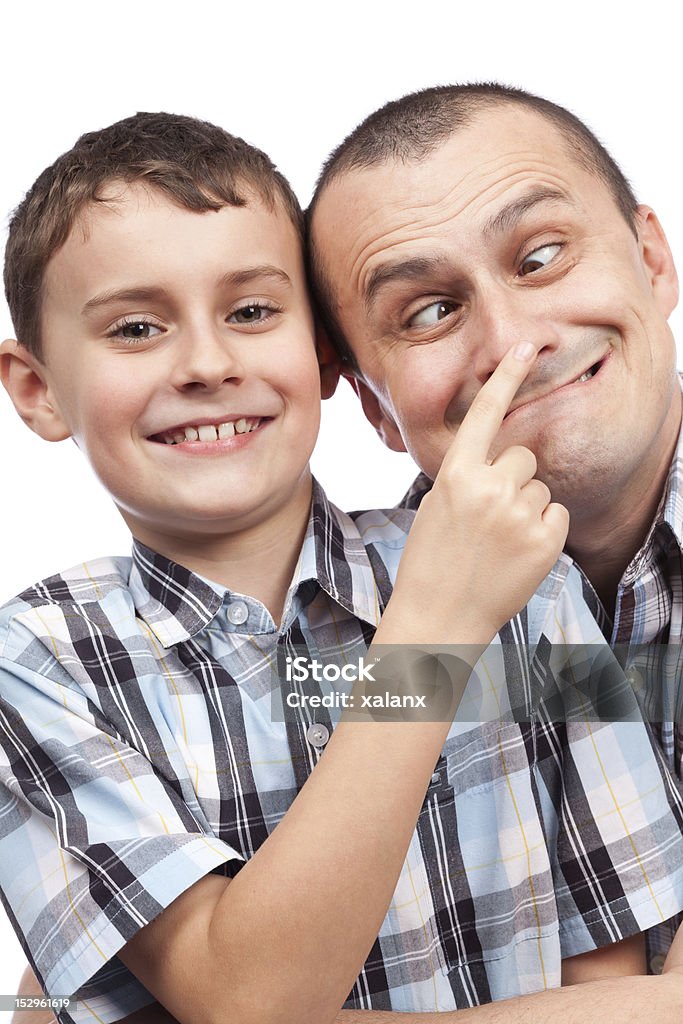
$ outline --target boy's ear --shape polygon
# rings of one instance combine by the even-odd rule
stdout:
[[[678,280],[673,258],[663,229],[655,213],[650,207],[639,205],[636,212],[636,222],[643,266],[649,279],[655,300],[661,314],[667,319],[677,304],[679,295]]]
[[[13,339],[8,339],[0,344],[0,378],[14,405],[17,412],[24,422],[37,434],[48,441],[61,441],[71,436],[71,431],[64,421],[51,393],[44,365],[23,346]]]
[[[406,452],[407,450],[398,427],[393,418],[384,407],[381,401],[364,380],[354,373],[343,373],[344,376],[348,381],[360,400],[365,416],[375,429],[383,443],[391,450],[399,452]]]
[[[316,351],[320,370],[321,390],[322,399],[331,398],[335,393],[341,373],[342,361],[331,342],[327,333],[321,323],[316,323],[315,331],[316,339]]]

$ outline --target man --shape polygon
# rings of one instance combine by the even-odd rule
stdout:
[[[537,454],[539,477],[571,514],[567,548],[555,571],[567,574],[573,558],[584,574],[585,596],[605,636],[616,645],[668,644],[678,650],[683,629],[683,517],[680,456],[681,392],[675,369],[675,344],[666,320],[678,301],[677,273],[662,229],[652,209],[639,205],[621,171],[585,126],[567,111],[529,94],[495,85],[432,88],[389,104],[363,122],[326,162],[309,212],[311,277],[322,318],[342,354],[366,414],[388,447],[408,451],[432,480],[472,400],[512,341],[531,340],[539,356],[499,432],[499,448],[522,443]],[[669,768],[680,780],[683,734],[673,714],[659,726],[660,743]],[[648,1004],[638,978],[618,983],[613,994],[638,1020]],[[579,1020],[596,1018],[596,995],[585,989],[561,1007]],[[651,966],[660,970],[673,928],[653,939]],[[406,500],[413,505],[430,484],[422,477]],[[520,1012],[545,1016],[539,996]],[[522,1002],[505,1003],[506,1020]]]

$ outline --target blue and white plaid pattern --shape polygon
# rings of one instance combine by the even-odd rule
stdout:
[[[640,648],[644,645],[667,646],[667,679],[683,679],[683,435],[682,431],[671,465],[664,493],[654,522],[642,547],[625,571],[618,589],[614,623],[607,622],[604,631],[613,644]],[[670,771],[683,791],[683,721],[681,715],[683,696],[678,686],[671,689],[667,703],[672,718],[660,720],[655,708],[663,709],[658,694],[653,694],[653,709],[650,714],[659,743]],[[653,930],[647,937],[652,970],[660,970],[676,930],[683,922],[680,916],[670,922]],[[595,616],[602,614],[597,598],[587,586],[585,595]]]
[[[102,559],[43,581],[3,608],[0,620],[0,880],[4,905],[47,993],[77,997],[59,1021],[114,1021],[149,1002],[151,997],[116,957],[123,944],[188,887],[212,870],[233,876],[266,839],[286,812],[322,754],[307,739],[310,711],[289,724],[273,722],[270,712],[271,667],[279,649],[307,648],[312,659],[342,647],[354,661],[366,650],[388,597],[412,515],[403,509],[344,516],[315,487],[309,527],[279,629],[260,602],[214,585],[136,543],[132,559]],[[559,985],[562,959],[646,929],[683,909],[683,844],[680,809],[642,725],[549,724],[537,707],[527,723],[453,726],[432,778],[390,909],[346,1006],[405,1011],[447,1011]],[[548,645],[566,639],[596,640],[596,626],[584,604],[579,574],[560,564],[527,609],[504,629],[506,671],[542,689]],[[247,607],[247,621],[234,625],[229,612],[238,601]],[[322,711],[314,720],[333,728]]]
[[[591,584],[578,566],[566,555],[562,555],[554,570],[561,575],[578,572],[583,582],[583,597],[604,637],[614,647],[638,649],[641,654],[644,645],[656,645],[660,657],[661,645],[668,645],[667,670],[675,673],[676,680],[683,677],[683,429],[670,468],[664,492],[654,521],[642,546],[625,571],[618,587],[614,621],[610,621]],[[660,720],[656,711],[663,706],[658,693],[651,694],[651,703],[646,705],[653,730],[671,776],[683,791],[683,723],[680,712],[683,695],[677,691],[669,701],[673,714],[670,719]],[[659,973],[677,928],[683,923],[680,915],[648,932],[648,956],[651,972]],[[415,510],[433,484],[425,474],[419,474],[400,504],[404,507]],[[649,672],[650,678],[656,681],[660,677],[654,672]],[[643,665],[644,675],[648,675],[647,666]]]

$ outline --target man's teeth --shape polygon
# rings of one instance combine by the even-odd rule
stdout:
[[[235,421],[230,421],[212,425],[188,426],[159,436],[162,443],[171,445],[191,441],[210,442],[230,438],[237,434],[244,434],[254,430],[261,424],[261,418],[247,418],[243,417]]]
[[[597,364],[587,371],[580,377],[579,377],[575,383],[578,383],[586,381],[593,377],[597,371]]]

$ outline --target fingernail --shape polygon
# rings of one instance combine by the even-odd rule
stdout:
[[[535,353],[534,345],[530,342],[521,342],[514,349],[514,357],[521,361],[530,361]]]

